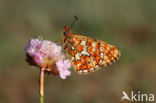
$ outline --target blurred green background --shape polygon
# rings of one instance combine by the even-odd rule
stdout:
[[[122,94],[123,89],[130,95],[130,91],[145,93],[152,93],[156,95],[156,80],[155,82],[156,74],[156,0],[0,0],[0,103],[39,103],[39,97],[38,90],[39,68],[29,66],[24,60],[25,57],[24,46],[30,38],[37,38],[39,35],[48,40],[55,41],[61,37],[61,31],[64,25],[69,25],[73,20],[73,16],[77,15],[79,18],[78,22],[73,26],[72,30],[74,33],[83,35],[101,40],[116,46],[121,50],[121,58],[113,65],[102,69],[88,75],[83,76],[78,74],[71,67],[72,75],[65,80],[59,79],[61,78],[51,75],[45,75],[45,103],[121,103]],[[126,101],[122,102],[123,103],[128,102]]]

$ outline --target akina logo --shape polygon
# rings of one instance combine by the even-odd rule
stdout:
[[[131,101],[140,102],[153,102],[154,100],[154,94],[150,93],[148,94],[142,93],[139,91],[136,93],[133,91],[130,92],[130,95],[129,95],[124,91],[122,91],[123,97],[122,95],[121,101],[126,100],[130,101],[133,102]]]

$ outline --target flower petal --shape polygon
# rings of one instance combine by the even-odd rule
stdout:
[[[71,65],[66,59],[65,61],[67,62],[64,62],[64,60],[59,60],[61,61],[56,62],[56,65],[59,72],[59,74],[62,79],[66,79],[66,75],[67,76],[71,75],[71,73],[68,69],[72,66]]]

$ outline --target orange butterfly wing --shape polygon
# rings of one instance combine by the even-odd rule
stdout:
[[[72,30],[65,28],[71,32],[67,32],[67,36],[66,34],[62,39],[63,48],[66,53],[67,57],[70,59],[75,70],[79,73],[83,74],[87,74],[89,72],[94,72],[96,70],[100,69],[101,67],[109,65],[116,61],[119,57],[120,55],[120,51],[115,47],[102,41],[101,41],[94,39],[83,36],[71,34],[73,33],[70,31]]]

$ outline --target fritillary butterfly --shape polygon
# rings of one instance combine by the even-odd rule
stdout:
[[[115,47],[102,41],[87,37],[79,35],[73,34],[71,30],[66,26],[64,26],[63,31],[63,36],[61,39],[62,47],[65,52],[67,57],[71,60],[72,64],[72,65],[77,72],[81,74],[86,74],[90,72],[93,72],[101,68],[101,67],[110,65],[116,61],[119,57],[120,55],[120,51]]]

